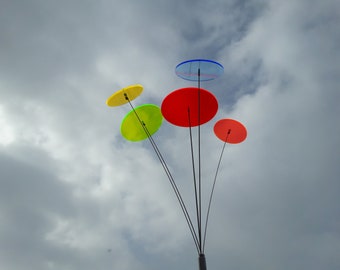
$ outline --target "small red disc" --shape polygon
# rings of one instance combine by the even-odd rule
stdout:
[[[214,128],[214,132],[217,137],[221,140],[228,143],[235,144],[240,143],[246,139],[247,135],[247,131],[244,125],[241,123],[235,120],[231,119],[221,119],[215,124]]]

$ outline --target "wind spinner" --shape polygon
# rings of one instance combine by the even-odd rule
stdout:
[[[167,176],[179,203],[194,242],[198,255],[199,270],[206,270],[205,245],[210,210],[218,173],[225,147],[227,143],[232,144],[237,144],[243,142],[247,136],[247,131],[243,124],[233,119],[227,118],[218,120],[215,124],[213,130],[217,138],[224,142],[219,158],[215,174],[213,181],[206,213],[204,220],[202,217],[202,195],[201,146],[201,126],[213,119],[218,110],[218,102],[215,96],[208,90],[201,88],[201,82],[213,80],[222,75],[224,70],[223,66],[219,63],[211,60],[203,59],[193,59],[181,63],[176,66],[175,71],[176,75],[185,80],[197,82],[197,87],[188,87],[177,89],[170,93],[164,98],[160,107],[154,104],[145,104],[135,107],[132,105],[131,101],[138,97],[143,91],[143,86],[139,84],[132,85],[124,88],[116,92],[107,99],[106,104],[111,107],[129,104],[131,108],[122,121],[120,129],[122,136],[127,140],[136,142],[147,139],[149,140]],[[196,222],[194,223],[192,217],[189,213],[180,192],[164,158],[157,145],[152,135],[157,132],[162,124],[163,118],[173,125],[189,129],[191,152],[191,160],[193,171],[193,176],[195,203],[195,210]],[[197,153],[198,157],[195,160],[194,153],[193,128],[196,128],[197,136]],[[198,166],[194,163],[198,159]]]

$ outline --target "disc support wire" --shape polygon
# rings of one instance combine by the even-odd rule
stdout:
[[[197,224],[198,236],[198,256],[199,270],[207,270],[206,261],[204,251],[202,237],[202,186],[201,163],[201,131],[200,127],[201,117],[201,92],[200,83],[201,71],[199,65],[198,70],[198,86],[197,99],[197,103],[198,109],[197,107],[198,119],[197,138],[198,160],[198,181],[196,175],[194,152],[191,120],[190,113],[190,109],[188,106],[188,121],[191,151],[192,164],[193,176],[194,188],[196,208]]]
[[[197,237],[197,234],[194,227],[189,214],[186,207],[182,197],[177,186],[171,173],[155,141],[154,141],[152,136],[148,130],[147,126],[139,116],[131,102],[127,94],[128,93],[124,93],[124,97],[128,102],[140,124],[147,136],[160,162],[174,191],[181,208],[186,220],[188,226],[194,241],[198,253],[200,253],[201,244],[201,240]]]
[[[207,229],[209,218],[213,195],[219,170],[223,155],[227,142],[227,140],[231,131],[230,129],[227,131],[226,138],[221,151],[216,170],[210,195],[209,200],[205,221],[204,232],[202,237],[202,229],[203,231],[202,222],[202,184],[201,161],[201,132],[200,128],[201,116],[201,71],[199,66],[197,71],[198,77],[198,91],[197,95],[198,109],[198,119],[197,138],[198,160],[198,181],[196,175],[194,152],[192,130],[192,126],[190,116],[190,109],[188,106],[188,118],[191,153],[192,163],[193,177],[195,197],[196,207],[197,224],[198,234],[198,254],[199,270],[206,270],[207,268],[205,254],[205,248]]]
[[[225,141],[224,141],[222,149],[220,155],[214,178],[212,187],[209,200],[208,207],[206,215],[205,224],[204,234],[203,241],[203,245],[202,250],[204,254],[206,239],[207,229],[210,211],[211,207],[212,199],[216,183],[217,177],[222,159],[227,143],[228,138],[231,132],[231,129],[228,129]]]

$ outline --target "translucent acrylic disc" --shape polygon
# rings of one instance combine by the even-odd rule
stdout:
[[[161,110],[164,117],[167,121],[175,125],[185,127],[192,127],[196,126],[201,125],[209,121],[214,117],[217,112],[218,108],[218,104],[217,100],[213,94],[206,90],[201,88],[201,89],[194,87],[188,87],[176,90],[170,93],[163,101],[161,106]],[[199,99],[200,101],[200,117],[198,107]]]
[[[121,124],[120,130],[123,137],[128,140],[137,142],[145,139],[157,132],[160,127],[162,123],[163,117],[160,109],[158,106],[151,104],[145,104],[135,108],[135,110],[132,110],[126,115]],[[143,125],[145,128],[144,130]]]
[[[235,120],[231,119],[221,119],[215,124],[214,128],[214,132],[217,137],[221,140],[228,143],[235,144],[243,142],[246,139],[247,135],[247,131],[244,125],[241,123]]]
[[[141,94],[143,90],[143,86],[139,84],[135,84],[121,89],[112,94],[106,101],[106,104],[111,107],[118,106],[125,104],[129,101],[133,100]]]
[[[175,71],[176,75],[177,75],[183,79],[191,81],[207,81],[212,80],[218,77],[223,74],[224,69],[222,65],[217,62],[211,60],[201,59],[194,59],[192,60],[184,61],[176,66]]]

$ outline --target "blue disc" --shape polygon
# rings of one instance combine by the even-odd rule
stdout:
[[[177,75],[183,79],[191,81],[207,81],[212,80],[218,77],[222,74],[223,74],[224,68],[222,65],[217,62],[211,60],[201,59],[195,59],[191,60],[185,61],[176,66],[175,71],[176,75]]]

